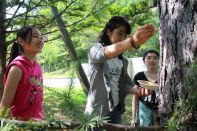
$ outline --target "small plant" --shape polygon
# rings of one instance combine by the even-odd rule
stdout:
[[[0,118],[8,118],[9,117],[10,109],[11,108],[5,108],[7,109],[1,108],[0,109]]]
[[[185,98],[179,98],[179,102],[178,100],[175,104],[175,109],[174,113],[168,122],[168,130],[171,131],[179,130],[180,129],[186,127],[186,123],[191,119],[191,117],[195,117],[194,113],[197,109],[197,102],[196,104],[197,96],[197,76],[197,59],[194,59],[193,63],[191,65],[188,70],[188,73],[185,86],[188,94],[187,94]],[[193,119],[197,120],[197,118],[193,118]],[[193,115],[193,116],[191,115],[192,113]]]
[[[100,115],[98,115],[94,113],[91,115],[85,115],[82,117],[81,118],[80,122],[81,122],[80,126],[77,128],[78,130],[83,131],[88,131],[89,128],[92,129],[96,127],[104,126],[103,125],[103,123],[107,123],[108,121],[108,117],[106,116],[104,117]]]
[[[47,121],[43,121],[37,122],[30,120],[26,122],[13,119],[6,119],[2,118],[0,119],[1,123],[1,127],[0,130],[3,131],[17,131],[21,130],[19,131],[34,130],[32,131],[36,130],[37,131],[42,130],[47,128],[48,124],[48,122]]]
[[[178,101],[174,104],[176,105],[175,107],[175,111],[174,113],[168,122],[168,129],[169,131],[173,131],[180,130],[180,129],[185,127],[185,122],[188,118],[188,112],[191,112],[191,105],[190,107],[188,103],[185,99],[181,99],[180,97],[179,101]]]
[[[6,126],[2,126],[4,125],[2,122],[1,125],[2,123],[1,131],[18,131],[19,130],[19,126],[18,128],[15,124],[9,123],[5,124],[5,125]]]

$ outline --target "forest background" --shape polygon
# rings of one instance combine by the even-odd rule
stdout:
[[[153,5],[153,1],[149,0],[149,1],[142,0],[130,1],[124,1],[108,2],[104,5],[97,3],[97,11],[93,14],[76,24],[71,24],[90,12],[90,8],[88,8],[87,4],[91,7],[96,4],[90,5],[88,1],[84,2],[82,6],[78,9],[70,14],[66,14],[62,16],[62,19],[67,22],[68,25],[72,25],[67,27],[69,34],[77,54],[79,60],[83,63],[87,63],[87,53],[90,46],[96,43],[100,33],[104,26],[107,21],[113,16],[122,16],[129,20],[132,27],[132,32],[131,34],[135,32],[136,28],[144,24],[153,24],[157,28],[159,28],[159,22],[157,9]],[[65,78],[65,77],[73,79],[77,77],[75,73],[76,65],[71,59],[63,41],[60,33],[58,32],[53,35],[49,35],[48,40],[55,38],[57,40],[50,41],[46,43],[43,51],[39,57],[44,73],[45,78]],[[52,92],[56,94],[51,96],[60,96],[55,98],[60,100],[57,101],[62,101],[62,104],[58,105],[61,108],[57,109],[56,107],[56,117],[67,119],[77,120],[81,119],[79,114],[83,115],[86,97],[81,91],[81,87],[77,89],[72,87],[75,85],[71,82],[70,88],[68,88],[62,92],[62,88],[58,91],[50,88],[47,92],[48,93]],[[159,35],[157,31],[154,36],[145,44],[141,48],[137,50],[131,50],[125,53],[124,56],[132,58],[137,57],[141,57],[144,52],[148,49],[155,49],[159,51]],[[131,106],[132,96],[127,96],[127,111],[123,117],[123,124],[130,125],[131,115]],[[47,112],[49,118],[54,110],[47,110]],[[65,8],[60,1],[57,7],[61,8]],[[57,31],[57,26],[54,26],[53,29]],[[47,96],[46,101],[51,99]],[[53,105],[57,103],[49,102]],[[60,109],[64,106],[64,110]],[[48,109],[49,105],[46,105]]]
[[[76,95],[71,99],[72,95],[77,91],[71,92],[73,85],[72,80],[67,91],[59,91],[48,88],[45,94],[52,92],[57,94],[47,94],[46,102],[50,100],[50,99],[55,102],[54,97],[59,97],[58,104],[58,108],[61,102],[68,104],[57,110],[60,114],[65,111],[65,108],[79,98],[79,102],[83,98],[82,102],[84,107],[89,82],[88,84],[85,79],[83,70],[81,70],[81,63],[87,63],[87,51],[90,46],[97,42],[99,34],[107,21],[113,16],[123,16],[128,19],[132,26],[132,33],[134,33],[137,27],[148,23],[153,24],[155,28],[160,28],[160,32],[155,32],[154,36],[145,44],[137,50],[130,50],[123,55],[131,58],[141,56],[145,50],[150,49],[160,50],[161,57],[161,74],[160,81],[161,93],[164,97],[163,100],[165,108],[163,117],[165,122],[171,117],[173,112],[178,110],[173,103],[183,96],[187,96],[188,90],[186,87],[191,87],[185,85],[187,76],[185,72],[186,69],[196,55],[196,23],[196,9],[197,3],[192,0],[179,1],[136,0],[128,1],[130,0],[44,0],[0,0],[0,53],[0,88],[2,94],[3,88],[3,76],[9,55],[11,46],[15,39],[15,34],[17,30],[24,25],[33,25],[39,27],[45,39],[45,46],[43,52],[39,55],[38,59],[43,69],[45,77],[60,77],[79,78],[81,82],[81,86],[83,90],[80,90],[78,95]],[[46,111],[52,109],[53,104],[49,102],[48,104],[52,104],[51,106],[45,108]],[[50,115],[55,111],[48,112],[50,117]],[[176,122],[170,124],[177,124]],[[64,114],[65,116],[69,114]]]
[[[128,20],[132,27],[132,35],[138,27],[145,24],[153,24],[155,28],[159,28],[158,12],[152,0],[135,0],[131,1],[127,0],[115,0],[117,1],[109,0],[60,0],[56,1],[50,0],[35,1],[27,0],[11,0],[3,1],[1,0],[2,11],[7,13],[1,13],[2,18],[1,25],[5,30],[3,39],[5,43],[1,45],[1,78],[2,80],[3,73],[8,61],[12,44],[15,40],[16,31],[24,25],[32,25],[40,28],[44,38],[45,44],[43,51],[38,57],[38,60],[42,67],[45,79],[48,78],[70,78],[71,84],[64,89],[50,88],[46,86],[45,95],[45,111],[47,119],[60,117],[69,120],[77,120],[79,115],[73,115],[77,112],[82,115],[83,112],[86,99],[85,92],[83,92],[82,88],[74,89],[74,85],[71,81],[78,76],[75,71],[77,67],[76,61],[73,61],[72,57],[72,53],[69,53],[69,49],[65,46],[65,41],[55,18],[60,17],[63,22],[63,27],[67,32],[77,58],[81,63],[88,63],[87,56],[88,48],[92,45],[96,43],[100,33],[104,27],[105,23],[113,16],[123,16]],[[154,49],[159,50],[159,46],[158,31],[152,38],[138,50],[131,50],[125,53],[124,56],[132,58],[141,56],[146,49]],[[130,124],[130,118],[127,114],[127,124]],[[131,108],[131,96],[130,98],[129,107],[127,108]],[[58,14],[55,16],[54,8]],[[81,104],[83,108],[78,108]],[[59,114],[57,117],[53,116]],[[73,105],[78,105],[77,107]],[[82,110],[75,110],[80,109]]]

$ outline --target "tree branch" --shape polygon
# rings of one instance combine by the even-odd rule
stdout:
[[[40,4],[44,1],[40,1],[40,2],[35,5],[35,6],[31,8],[26,10],[26,12],[16,15],[15,16],[13,19],[9,18],[1,22],[11,21],[15,18],[21,17],[21,16],[25,15],[25,14],[30,12],[36,8],[40,6]],[[12,15],[11,13],[10,15]],[[14,14],[13,13],[13,15],[14,15]]]
[[[96,4],[97,5],[99,0],[97,0],[95,4],[92,8],[90,12],[85,16],[81,19],[72,23],[73,24],[65,25],[65,27],[68,27],[76,24],[84,20],[90,16],[105,8],[108,4],[102,7],[97,10],[94,11],[94,8],[96,8]],[[111,1],[109,4],[113,3],[115,1]]]
[[[23,3],[24,5],[24,0],[21,2],[20,2],[18,6],[10,20],[9,20],[7,25],[5,25],[5,29],[7,29],[10,24],[16,15],[16,14],[22,5]]]
[[[48,22],[39,28],[41,29],[45,27],[51,23],[58,17],[64,13],[71,5],[77,1],[78,0],[74,0],[76,1],[72,1],[68,6],[67,5],[65,9],[55,16]]]
[[[22,25],[26,25],[26,23],[28,16],[28,12],[25,13],[25,17],[24,24]],[[32,0],[30,0],[29,3],[28,7],[30,7],[30,4]]]

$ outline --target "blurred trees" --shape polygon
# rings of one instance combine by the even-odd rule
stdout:
[[[87,61],[87,51],[90,46],[96,42],[100,32],[106,22],[112,16],[117,15],[121,15],[127,18],[131,22],[134,32],[136,27],[146,23],[151,23],[158,27],[157,11],[153,8],[152,4],[152,0],[147,0],[133,1],[125,0],[123,1],[119,0],[115,1],[111,0],[107,1],[103,0],[87,0],[83,1],[77,0],[38,0],[34,1],[30,0],[0,0],[0,14],[1,18],[0,25],[0,62],[1,66],[0,75],[0,87],[2,90],[2,81],[3,75],[6,65],[6,61],[9,57],[10,46],[15,40],[15,35],[16,31],[24,25],[34,25],[41,29],[46,42],[43,51],[39,56],[39,60],[45,72],[46,71],[52,71],[57,70],[63,68],[67,68],[68,70],[73,67],[73,63],[67,48],[65,48],[61,35],[57,26],[56,25],[55,20],[57,16],[53,16],[50,7],[53,6],[57,7],[59,12],[58,16],[61,16],[64,22],[64,26],[68,31],[69,35],[71,39],[78,58],[82,63]],[[158,35],[156,35],[138,51],[129,52],[124,55],[131,57],[135,56],[139,56],[144,49],[149,48],[157,48],[159,47],[154,45],[158,45]]]

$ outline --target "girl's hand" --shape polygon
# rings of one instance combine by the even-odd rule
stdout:
[[[152,91],[144,88],[143,87],[139,87],[138,90],[138,96],[146,96],[151,95]]]
[[[137,125],[136,121],[132,120],[131,123],[131,127],[137,127]]]
[[[139,46],[147,41],[154,33],[154,28],[151,24],[147,24],[145,25],[144,25],[138,28],[136,32],[133,36],[133,39],[137,45],[138,46]]]

